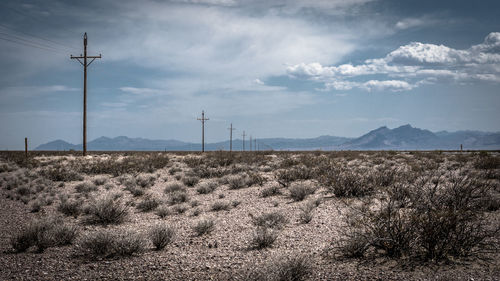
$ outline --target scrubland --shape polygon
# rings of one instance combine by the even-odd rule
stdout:
[[[94,152],[85,157],[69,152],[32,152],[27,160],[22,152],[0,152],[0,280],[33,280],[106,279],[137,280],[498,280],[500,273],[500,256],[498,250],[500,234],[500,155],[496,152],[407,152],[381,151],[361,152],[351,151],[329,152],[219,152],[206,153],[168,152]]]

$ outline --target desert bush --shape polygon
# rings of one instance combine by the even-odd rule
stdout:
[[[343,237],[336,246],[347,256],[364,256],[367,252],[376,253],[395,258],[404,257],[435,261],[479,253],[497,244],[493,238],[497,236],[500,229],[498,222],[490,221],[485,212],[484,200],[490,198],[492,187],[486,182],[482,181],[478,175],[465,175],[460,171],[460,175],[450,174],[438,177],[432,174],[427,174],[416,180],[407,184],[400,184],[392,186],[384,197],[375,208],[367,203],[352,209],[346,220],[347,224]]]
[[[48,167],[44,168],[39,171],[39,174],[44,177],[53,181],[61,181],[65,182],[74,181],[81,181],[84,179],[82,175],[75,171],[71,169],[61,165],[54,165],[56,166]]]
[[[304,200],[307,196],[314,193],[315,192],[315,188],[308,183],[302,182],[298,182],[300,183],[295,183],[291,184],[289,188],[290,196],[294,201],[300,201]]]
[[[192,187],[196,185],[199,182],[200,178],[196,176],[190,175],[188,175],[182,178],[182,182],[187,186]]]
[[[165,186],[164,191],[167,194],[175,192],[181,191],[185,192],[186,190],[185,186],[182,184],[178,182],[172,182],[174,183],[169,183]]]
[[[306,180],[313,179],[315,174],[313,170],[313,169],[307,167],[303,165],[299,165],[301,166],[295,166],[290,168],[278,170],[275,175],[275,177],[279,184],[285,187],[288,187],[292,182],[300,180]]]
[[[120,159],[116,156],[107,159],[97,160],[90,162],[79,163],[78,170],[87,174],[110,174],[116,177],[124,174],[151,173],[166,166],[169,162],[168,156],[160,153],[151,154],[131,155]]]
[[[282,194],[280,189],[279,186],[275,185],[271,186],[262,190],[261,195],[261,197],[268,197]]]
[[[487,155],[481,155],[475,160],[473,164],[476,169],[486,170],[490,170],[499,169],[500,167],[500,157],[486,154]]]
[[[40,211],[45,204],[44,204],[43,200],[39,199],[38,199],[31,202],[29,208],[30,208],[30,212],[35,213]]]
[[[103,176],[100,176],[95,178],[91,181],[97,186],[100,186],[105,184],[108,180],[108,178]]]
[[[77,184],[75,187],[76,192],[81,193],[88,193],[99,190],[98,189],[98,187],[94,184],[91,182],[84,182]]]
[[[181,214],[185,213],[188,209],[188,207],[184,205],[177,205],[173,207],[173,209],[176,213]]]
[[[208,194],[214,191],[217,187],[217,183],[214,181],[207,181],[201,183],[197,186],[196,191],[200,194]]]
[[[182,170],[181,168],[177,167],[173,167],[169,169],[168,172],[170,175],[173,175],[177,173],[177,172],[181,172]]]
[[[277,231],[267,227],[264,227],[258,226],[254,232],[254,233],[250,242],[250,248],[260,250],[258,249],[262,249],[267,248],[272,246],[276,240],[278,236],[278,232]]]
[[[248,177],[247,182],[247,186],[251,186],[256,185],[262,186],[267,180],[267,179],[258,173],[256,172],[247,172]]]
[[[77,234],[77,228],[74,226],[65,224],[62,219],[55,217],[47,217],[33,221],[19,233],[14,236],[11,241],[11,245],[16,252],[23,252],[27,250],[32,246],[36,246],[37,252],[43,252],[46,248],[71,244]]]
[[[232,205],[228,202],[220,201],[215,201],[211,206],[211,210],[214,211],[218,211],[229,210],[231,206]]]
[[[288,219],[280,212],[272,212],[268,213],[264,213],[259,216],[255,217],[251,214],[250,216],[254,225],[259,227],[263,227],[277,229],[281,229],[288,221]]]
[[[125,256],[129,256],[144,251],[146,243],[142,235],[133,231],[99,230],[92,233],[88,234],[81,238],[77,244],[80,251],[83,255],[94,259],[101,258],[105,258]]]
[[[61,196],[60,199],[60,203],[57,208],[57,210],[67,216],[72,216],[76,218],[81,212],[82,201],[71,199],[70,199],[66,196]]]
[[[175,230],[174,232],[173,228],[164,225],[159,224],[152,227],[149,232],[149,237],[151,241],[155,247],[156,250],[161,250],[164,248],[173,241],[175,234]]]
[[[226,177],[227,184],[229,185],[229,189],[239,189],[244,188],[248,186],[248,176],[244,174],[240,174],[238,175],[230,175]]]
[[[162,202],[161,200],[151,196],[146,196],[143,200],[138,203],[136,207],[137,209],[143,212],[149,212],[155,210]]]
[[[246,273],[242,279],[248,281],[299,281],[306,280],[312,273],[312,267],[307,257],[300,255],[293,255],[288,257],[284,256],[280,256],[260,267],[253,267],[250,271]]]
[[[141,187],[144,188],[148,188],[155,184],[156,178],[154,175],[143,174],[139,174],[135,179],[136,184]]]
[[[314,211],[317,206],[315,201],[309,201],[301,207],[301,211],[299,215],[299,219],[301,223],[307,224],[308,223],[312,220]]]
[[[192,228],[192,229],[195,233],[198,236],[202,236],[202,235],[211,233],[214,230],[215,226],[214,221],[210,219],[201,219],[203,220],[199,220]]]
[[[134,197],[139,197],[145,194],[145,190],[144,189],[134,185],[130,185],[126,187],[125,190],[129,191]]]
[[[93,200],[88,206],[86,210],[88,216],[86,221],[93,224],[120,224],[127,218],[129,209],[128,205],[123,203],[120,195],[112,194],[109,194]]]
[[[171,193],[170,192],[168,201],[170,205],[173,205],[182,203],[187,202],[189,201],[189,197],[186,191],[175,191]]]
[[[157,214],[160,218],[164,218],[171,214],[171,213],[170,209],[166,206],[159,206],[156,210],[156,216]]]
[[[368,173],[365,171],[358,171],[351,168],[337,167],[333,166],[322,174],[320,181],[327,189],[338,197],[360,197],[373,194],[375,190],[375,183]]]

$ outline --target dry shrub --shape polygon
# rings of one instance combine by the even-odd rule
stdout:
[[[229,202],[219,201],[215,201],[211,206],[211,210],[214,211],[221,211],[226,210],[226,211],[230,209],[231,208],[231,204]]]
[[[74,181],[81,181],[84,179],[82,175],[72,169],[69,168],[62,165],[54,165],[56,166],[48,167],[44,168],[39,171],[39,174],[44,177],[53,181],[61,181],[65,182]]]
[[[57,208],[57,210],[67,216],[72,216],[76,218],[81,212],[82,201],[73,199],[70,199],[66,196],[61,196],[60,199],[60,203]]]
[[[239,189],[243,188],[248,187],[248,176],[245,174],[240,174],[238,175],[230,175],[225,178],[228,185],[229,185],[229,189]]]
[[[250,242],[250,248],[259,250],[262,249],[267,248],[272,246],[276,240],[278,236],[278,231],[267,227],[264,227],[260,226],[255,229],[254,233]]]
[[[87,215],[88,215],[86,219],[88,223],[95,224],[119,224],[123,222],[128,216],[129,206],[123,202],[121,194],[107,194],[103,196],[93,200],[87,207],[85,210]]]
[[[202,236],[202,235],[211,233],[214,230],[215,226],[214,221],[210,219],[201,219],[203,220],[199,220],[192,228],[192,229],[195,233],[198,236]]]
[[[277,229],[281,229],[287,222],[288,224],[288,219],[280,212],[272,212],[268,213],[264,213],[259,216],[255,217],[254,216],[250,214],[250,216],[254,225],[260,227],[272,228]]]
[[[332,166],[323,172],[320,181],[327,189],[338,197],[361,197],[373,194],[375,190],[376,183],[372,177],[367,171],[361,170],[356,170],[352,168],[348,168],[337,166]]]
[[[282,194],[280,189],[279,186],[275,185],[274,185],[272,186],[271,186],[262,190],[261,195],[261,197],[265,198],[268,197]]]
[[[143,200],[138,203],[136,207],[137,209],[143,212],[149,212],[155,210],[160,204],[161,206],[162,201],[152,196],[146,196]]]
[[[169,204],[172,205],[184,203],[189,201],[189,197],[186,191],[175,191],[169,194]]]
[[[309,201],[301,207],[301,211],[299,215],[299,218],[300,222],[305,224],[309,223],[312,219],[314,214],[313,213],[317,205],[315,201]]]
[[[76,192],[81,193],[88,193],[99,190],[98,189],[98,188],[94,183],[85,181],[76,185],[75,188]]]
[[[440,260],[482,253],[496,246],[500,227],[496,221],[490,219],[483,202],[491,198],[492,190],[491,184],[482,180],[480,175],[474,174],[467,174],[459,170],[459,175],[449,174],[438,176],[431,174],[426,174],[414,181],[407,183],[398,183],[390,187],[384,198],[374,205],[367,202],[358,207],[353,207],[346,218],[347,228],[343,228],[343,238],[337,242],[337,248],[346,256],[360,257],[370,254],[379,254],[390,257],[399,258],[404,257],[419,260]]]
[[[290,197],[295,201],[300,201],[304,200],[307,196],[314,193],[316,188],[310,185],[312,184],[304,182],[300,182],[298,183],[294,183],[288,188],[290,193]]]
[[[175,231],[170,227],[161,224],[157,224],[150,229],[149,233],[149,237],[151,241],[155,247],[156,250],[161,250],[163,249],[169,244],[173,241],[175,235]]]
[[[182,178],[182,181],[186,186],[191,187],[195,186],[199,181],[200,179],[199,177],[192,175],[187,175]]]
[[[288,187],[292,182],[300,180],[306,180],[313,179],[315,175],[313,169],[309,168],[304,165],[299,165],[301,166],[295,166],[290,168],[279,170],[277,172],[275,176],[275,177],[279,184],[285,187]]]
[[[196,191],[200,194],[208,194],[214,191],[217,187],[217,183],[214,181],[207,181],[201,183],[197,186]]]
[[[162,219],[170,215],[171,213],[170,209],[166,206],[161,206],[157,208],[155,213]]]
[[[43,252],[46,248],[71,244],[77,234],[77,228],[71,225],[65,224],[61,218],[55,217],[47,217],[33,221],[19,233],[14,236],[11,241],[11,245],[16,252],[23,252],[27,250],[32,246],[36,246],[37,252]]]
[[[178,182],[172,182],[174,183],[169,183],[165,186],[164,191],[164,193],[169,194],[174,192],[181,191],[185,192],[186,190],[185,186],[182,184]]]
[[[293,255],[289,256],[280,256],[261,266],[256,267],[252,266],[251,270],[245,273],[244,274],[242,280],[251,281],[299,281],[306,280],[313,272],[311,264],[308,257],[301,255]]]
[[[141,234],[131,231],[109,230],[99,230],[83,236],[78,242],[77,245],[82,255],[87,256],[93,259],[129,256],[144,251],[146,242]]]

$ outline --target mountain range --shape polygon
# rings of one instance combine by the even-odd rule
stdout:
[[[458,150],[462,144],[464,149],[485,149],[496,150],[500,149],[500,132],[461,131],[451,132],[444,131],[436,132],[412,127],[411,125],[406,125],[391,129],[384,126],[369,132],[357,138],[352,138],[332,136],[322,136],[314,138],[297,139],[289,138],[269,138],[259,139],[251,145],[254,151],[256,143],[258,150],[430,150],[445,149]],[[87,143],[88,150],[101,151],[201,151],[201,143],[192,143],[175,140],[152,140],[141,138],[129,138],[125,136],[114,137],[116,138],[101,137]],[[56,140],[39,146],[34,150],[82,150],[82,144],[75,145],[61,140]],[[205,143],[205,150],[209,151],[218,150],[229,150],[229,141],[212,143]],[[243,141],[239,139],[234,139],[233,144],[233,150],[243,150]],[[245,150],[249,150],[249,141],[245,140]]]

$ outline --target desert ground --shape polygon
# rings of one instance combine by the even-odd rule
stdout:
[[[500,217],[500,157],[498,152],[399,152],[389,151],[355,152],[222,152],[195,153],[181,152],[93,152],[84,157],[75,152],[30,152],[28,159],[20,152],[0,152],[0,280],[500,280],[500,262],[498,249]]]

